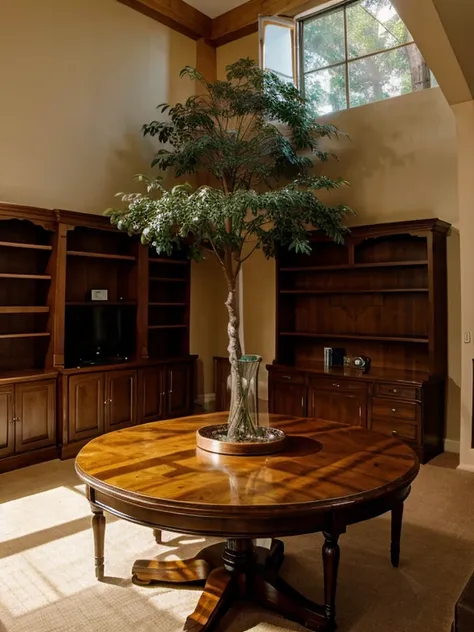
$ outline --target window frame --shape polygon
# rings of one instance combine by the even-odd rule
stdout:
[[[379,49],[373,52],[351,58],[348,55],[348,39],[347,16],[347,8],[353,5],[359,4],[360,0],[342,0],[341,2],[333,3],[329,6],[321,8],[311,9],[295,17],[296,26],[297,44],[295,53],[297,71],[297,85],[303,98],[305,98],[305,79],[306,75],[338,67],[344,67],[345,77],[345,84],[346,106],[342,111],[358,106],[351,106],[349,67],[351,63],[410,46],[417,46],[410,32],[411,40],[391,47]],[[304,24],[315,20],[332,13],[336,13],[342,11],[343,13],[344,37],[344,60],[316,68],[308,72],[304,73]]]
[[[287,28],[291,32],[292,65],[293,81],[294,85],[300,89],[300,76],[298,63],[299,55],[298,49],[299,35],[299,31],[298,20],[291,18],[285,18],[277,16],[259,16],[258,21],[259,43],[259,68],[265,68],[264,59],[265,61],[265,31],[267,26],[274,25]],[[281,75],[276,71],[272,71],[279,76]]]

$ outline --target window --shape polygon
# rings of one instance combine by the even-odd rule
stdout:
[[[302,93],[310,101],[316,116],[393,97],[430,87],[436,83],[411,35],[389,0],[350,0],[331,8],[296,19],[299,48],[299,83]],[[282,60],[291,48],[281,46],[269,29],[271,22],[264,19],[261,32],[264,52],[262,61],[263,67],[276,70],[282,76]],[[282,21],[279,27],[282,34],[286,30],[286,39],[290,37],[290,23],[294,29],[294,23]]]

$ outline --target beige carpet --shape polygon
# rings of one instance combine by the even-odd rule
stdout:
[[[203,539],[165,534],[165,545],[156,546],[150,530],[115,519],[109,519],[106,538],[106,583],[95,581],[88,504],[73,470],[73,463],[55,461],[0,476],[0,590],[0,632],[178,632],[197,601],[200,590],[138,587],[130,583],[130,569],[135,558],[190,556],[204,544]],[[395,571],[389,563],[389,520],[384,517],[353,527],[341,539],[341,561],[338,598],[339,632],[449,632],[453,606],[467,578],[474,570],[474,475],[454,470],[451,455],[444,455],[432,465],[424,466],[406,505],[401,568]],[[310,598],[321,598],[320,534],[286,539],[287,556],[283,568],[283,575]],[[304,629],[266,611],[244,605],[230,611],[219,630],[229,632],[275,632]]]

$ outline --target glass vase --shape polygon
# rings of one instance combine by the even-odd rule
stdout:
[[[238,362],[238,371],[231,371],[231,401],[228,422],[227,439],[234,442],[245,441],[255,441],[259,436],[258,403],[257,387],[258,383],[258,374],[259,368],[262,358],[257,355],[243,355]]]

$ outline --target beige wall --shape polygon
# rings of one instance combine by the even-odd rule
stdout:
[[[342,112],[325,119],[350,135],[334,144],[340,160],[324,168],[329,175],[340,176],[350,181],[351,187],[330,195],[331,202],[348,204],[358,212],[354,222],[360,224],[430,217],[438,217],[453,224],[455,228],[448,240],[449,312],[449,392],[447,437],[455,441],[459,439],[460,394],[461,366],[459,341],[460,337],[460,278],[457,187],[457,153],[455,119],[450,108],[439,89],[432,89]],[[244,328],[247,351],[263,354],[265,363],[274,360],[275,279],[273,261],[266,261],[260,252],[247,262],[244,271]],[[218,76],[222,77],[224,66],[243,55],[257,55],[258,40],[256,34],[218,48]],[[267,376],[262,373],[261,394],[265,392]]]
[[[95,213],[100,213],[115,203],[114,194],[122,190],[134,190],[133,174],[148,171],[155,144],[140,135],[141,125],[157,116],[156,107],[160,102],[182,100],[194,91],[194,85],[187,80],[179,80],[179,70],[186,64],[194,65],[196,60],[195,42],[113,0],[0,0],[1,31],[0,52],[1,107],[0,114],[0,199],[11,202]],[[191,350],[204,358],[204,366],[200,366],[199,384],[201,389],[212,391],[212,354],[218,352],[212,340],[212,322],[206,316],[213,290],[212,284],[207,283],[208,271],[205,265],[192,267]]]

